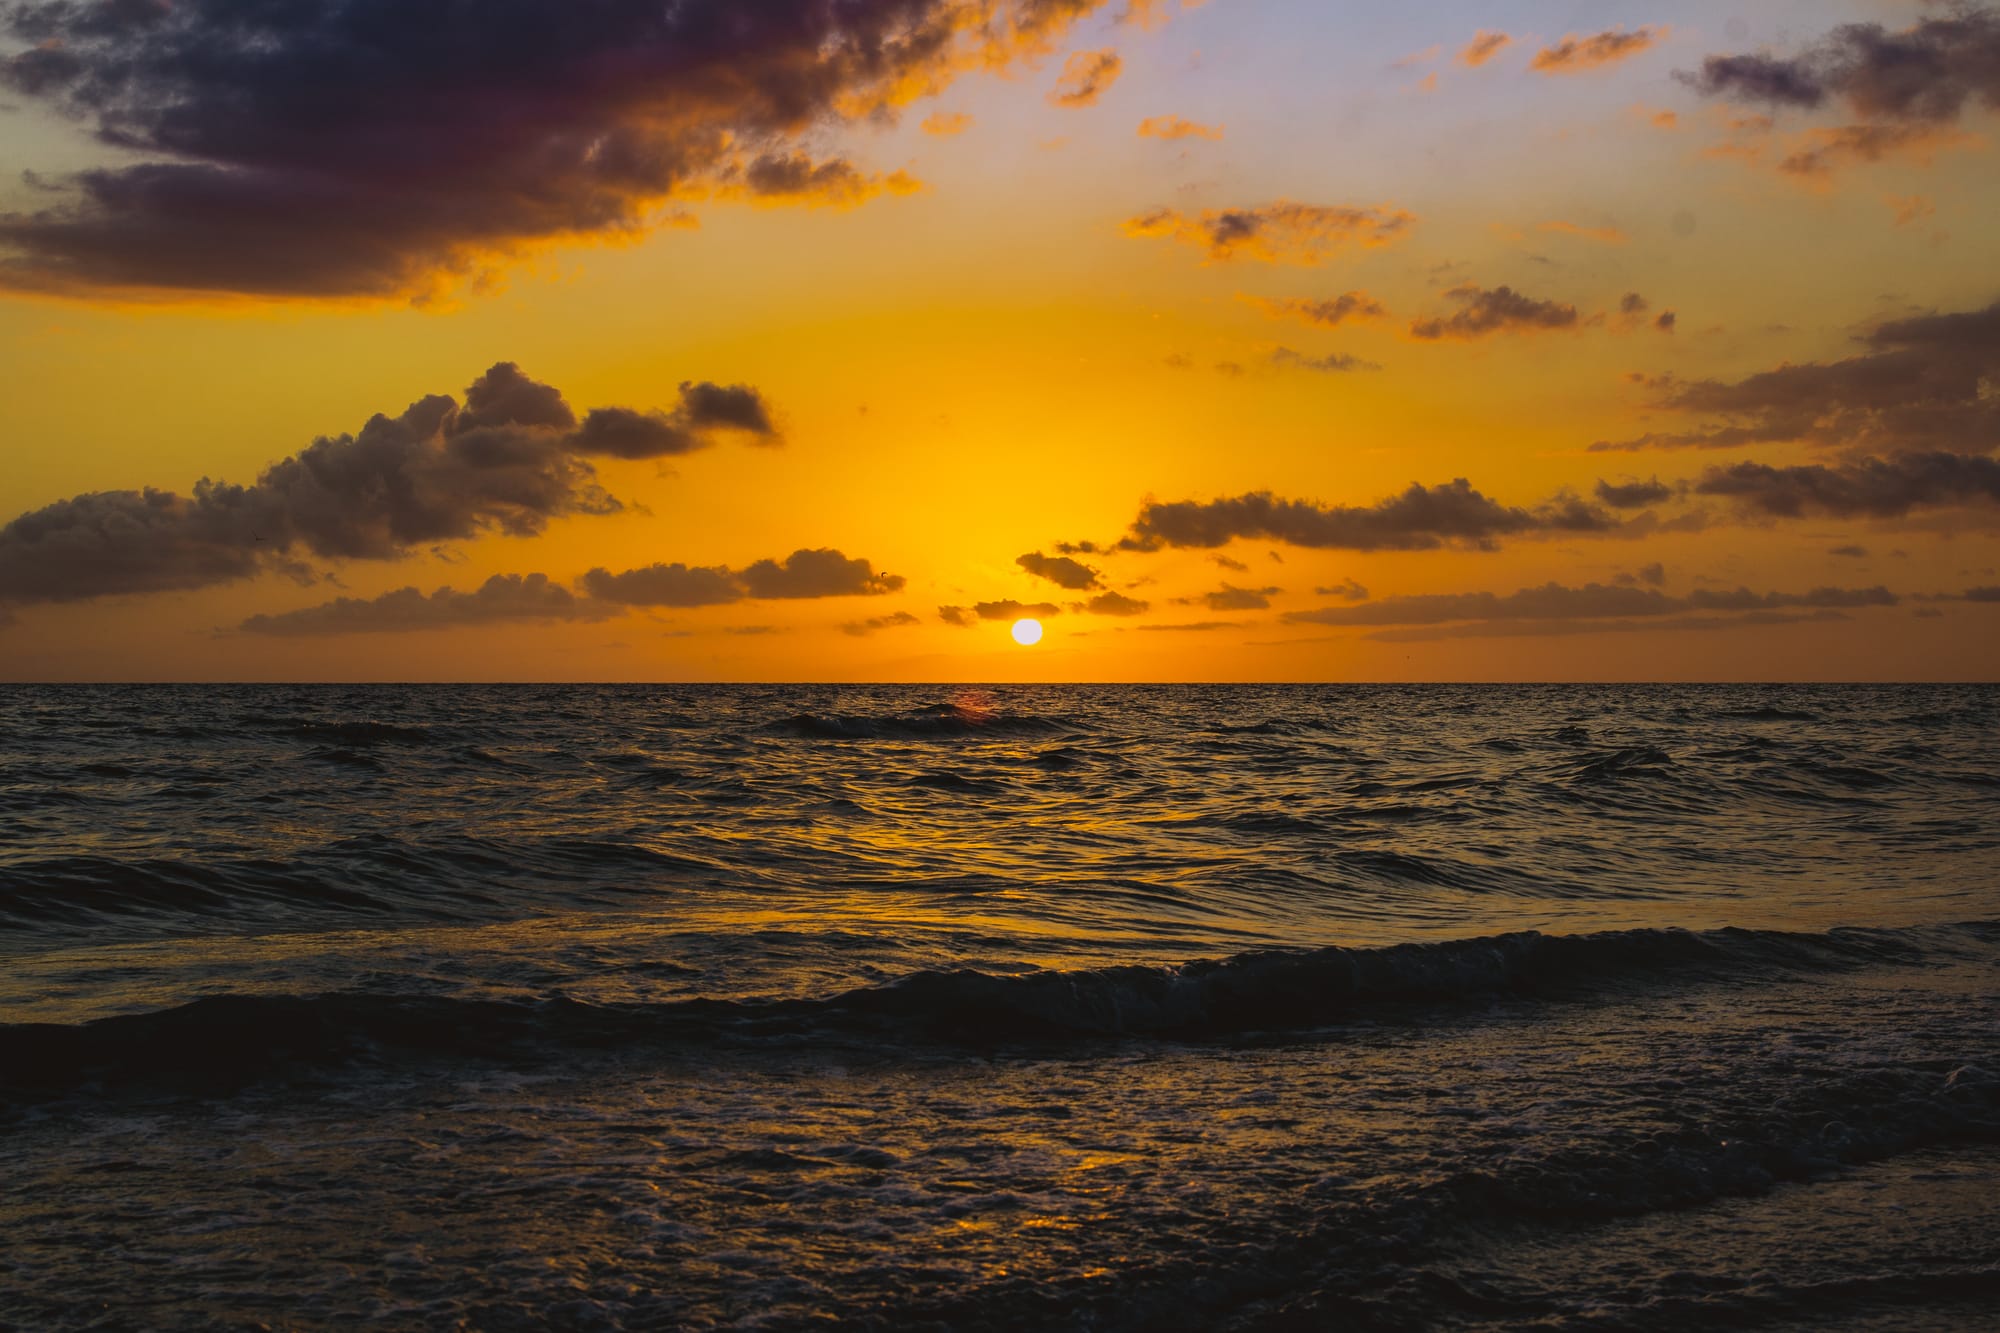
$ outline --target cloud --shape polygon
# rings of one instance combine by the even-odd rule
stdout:
[[[1678,72],[1676,77],[1703,95],[1783,109],[1817,110],[1830,103],[1842,105],[1854,123],[1805,131],[1777,165],[1788,174],[1820,179],[1845,166],[1907,155],[1923,161],[1940,148],[1974,142],[1949,128],[1960,120],[1969,102],[2000,110],[2000,16],[1985,6],[1963,5],[1944,15],[1923,18],[1907,29],[1893,32],[1876,23],[1844,24],[1796,57],[1761,54],[1709,56],[1699,72]],[[1754,137],[1771,129],[1772,120],[1739,121],[1731,128],[1752,133],[1752,143],[1734,142],[1718,151],[1756,163],[1764,159]]]
[[[847,622],[842,625],[843,632],[851,636],[864,637],[888,629],[918,625],[922,622],[919,617],[907,611],[900,611],[885,616],[873,617],[859,621]]]
[[[1492,550],[1498,538],[1509,535],[1606,532],[1618,528],[1618,519],[1571,496],[1560,495],[1533,511],[1503,505],[1473,489],[1465,478],[1430,487],[1414,483],[1403,492],[1368,506],[1324,505],[1257,492],[1206,502],[1146,502],[1119,548],[1131,551],[1154,551],[1164,548],[1216,549],[1239,539],[1270,540],[1304,548],[1364,550],[1431,550],[1450,545]]]
[[[924,133],[937,137],[953,137],[971,128],[976,121],[970,113],[938,111],[928,116],[919,125]]]
[[[1432,594],[1387,598],[1370,604],[1284,613],[1284,621],[1335,626],[1425,626],[1459,622],[1559,621],[1668,616],[1689,611],[1749,612],[1789,609],[1847,609],[1899,605],[1899,599],[1886,588],[1848,589],[1826,586],[1804,594],[1756,593],[1744,588],[1723,592],[1697,590],[1686,597],[1672,597],[1654,588],[1592,583],[1576,588],[1553,582],[1503,596],[1488,592]]]
[[[1514,38],[1502,31],[1482,30],[1458,53],[1457,59],[1460,64],[1469,68],[1476,68],[1484,65],[1513,43]]]
[[[1336,585],[1315,587],[1316,595],[1337,597],[1350,602],[1368,601],[1370,595],[1369,590],[1351,577]]]
[[[2000,439],[2000,397],[1989,387],[2000,380],[2000,301],[1976,311],[1915,316],[1881,324],[1859,340],[1870,350],[1838,361],[1788,364],[1733,382],[1640,377],[1654,408],[1706,417],[1708,421],[1692,431],[1651,433],[1635,439],[1598,442],[1589,447],[1595,452],[1694,448],[1717,449],[1764,443],[1789,443],[1872,452],[1963,450],[1989,453]]]
[[[1750,462],[1708,469],[1694,485],[1695,493],[1731,499],[1752,514],[1775,518],[1798,518],[1810,515],[1844,518],[1899,518],[1916,509],[1959,507],[2000,502],[2000,459],[1947,453],[1926,453],[1829,466],[1820,464],[1779,467]]]
[[[1815,109],[1829,101],[1840,101],[1863,120],[1944,123],[1957,120],[1969,100],[2000,110],[2000,16],[1982,6],[1964,6],[1947,15],[1923,18],[1908,29],[1892,33],[1877,23],[1845,23],[1804,53],[1790,59],[1761,54],[1708,57],[1699,72],[1675,76],[1702,94],[1779,107]]]
[[[238,627],[244,632],[278,636],[307,636],[367,632],[403,632],[524,621],[568,621],[604,619],[620,610],[580,597],[539,573],[524,575],[494,575],[475,591],[465,594],[443,586],[427,596],[414,587],[406,587],[369,599],[342,597],[320,605],[284,613],[253,615]]]
[[[1609,30],[1588,36],[1566,35],[1561,41],[1538,52],[1531,63],[1531,69],[1542,74],[1570,74],[1603,67],[1635,56],[1651,47],[1667,35],[1669,29],[1663,26],[1630,30]]]
[[[1267,363],[1279,369],[1298,369],[1321,373],[1342,373],[1362,371],[1378,371],[1384,368],[1380,364],[1347,353],[1330,353],[1315,357],[1300,353],[1291,348],[1280,346],[1267,356]]]
[[[1102,587],[1099,571],[1076,560],[1065,556],[1048,557],[1037,551],[1017,556],[1016,564],[1029,573],[1052,582],[1065,589],[1076,591],[1094,590]]]
[[[1663,633],[1707,632],[1846,621],[1852,618],[1841,611],[1822,610],[1804,613],[1765,611],[1732,616],[1683,616],[1628,620],[1567,620],[1470,622],[1440,626],[1380,629],[1363,637],[1373,641],[1392,643],[1436,642],[1463,639],[1555,637],[1638,632]]]
[[[1142,120],[1137,130],[1138,136],[1172,141],[1193,138],[1218,141],[1224,137],[1224,125],[1208,126],[1176,116],[1155,116]]]
[[[96,492],[58,501],[0,526],[0,602],[65,602],[110,595],[198,588],[298,566],[301,558],[394,560],[437,544],[493,533],[535,536],[557,517],[616,513],[622,506],[600,486],[586,453],[643,458],[704,446],[719,429],[771,443],[777,439],[762,398],[748,386],[681,385],[680,402],[670,413],[643,413],[627,408],[596,408],[580,424],[560,392],[501,361],[467,388],[463,404],[446,395],[424,396],[397,416],[375,415],[355,434],[319,438],[301,452],[269,465],[250,486],[203,480],[188,495],[151,489]]]
[[[1079,108],[1093,105],[1116,81],[1122,70],[1122,59],[1114,50],[1108,49],[1074,52],[1066,60],[1056,86],[1048,95],[1048,101],[1054,105],[1067,108]]]
[[[1468,282],[1445,293],[1462,308],[1449,316],[1415,320],[1409,329],[1412,337],[1423,340],[1472,340],[1504,332],[1528,333],[1576,328],[1581,321],[1575,306],[1528,297],[1505,285],[1488,291]]]
[[[1830,548],[1828,554],[1836,557],[1847,558],[1866,558],[1870,554],[1867,548],[1857,545],[1850,544]]]
[[[1350,320],[1386,319],[1389,312],[1381,303],[1364,291],[1350,291],[1333,298],[1243,298],[1273,318],[1290,318],[1319,327],[1334,328]]]
[[[922,183],[900,170],[884,175],[868,175],[843,158],[815,160],[801,152],[763,154],[749,162],[740,172],[724,172],[729,193],[757,202],[843,209],[855,207],[884,193],[909,194],[923,189]]]
[[[601,567],[590,569],[579,581],[591,596],[604,602],[626,606],[690,608],[735,603],[744,599],[744,592],[734,573],[723,566],[693,567],[677,562],[670,564],[659,563],[614,574]]]
[[[1136,627],[1141,631],[1178,633],[1185,632],[1210,632],[1243,628],[1241,622],[1215,621],[1200,622],[1161,624],[1149,624]]]
[[[876,572],[866,558],[849,558],[834,548],[801,549],[779,561],[764,558],[739,571],[723,566],[690,567],[682,563],[658,563],[614,574],[601,567],[590,569],[578,582],[594,598],[621,606],[686,608],[730,604],[745,600],[780,600],[883,595],[901,590],[907,582],[902,576]]]
[[[1316,266],[1333,253],[1353,246],[1378,247],[1401,240],[1417,222],[1413,214],[1389,207],[1351,207],[1314,205],[1281,200],[1256,207],[1208,210],[1194,216],[1164,208],[1126,221],[1123,230],[1129,236],[1144,238],[1164,237],[1203,249],[1210,263],[1245,258],[1261,262]]]
[[[1603,503],[1617,509],[1637,509],[1660,503],[1672,498],[1674,491],[1655,477],[1650,480],[1615,484],[1599,479],[1595,489],[1596,495]]]
[[[1022,618],[1049,618],[1061,614],[1061,608],[1051,603],[1028,604],[1013,600],[1001,600],[975,603],[972,607],[956,606],[941,606],[938,614],[946,623],[963,628],[970,628],[980,621],[1010,621]]]
[[[1082,609],[1091,614],[1127,617],[1143,614],[1150,609],[1150,602],[1129,597],[1113,591],[1108,591],[1083,603]]]
[[[1258,589],[1241,588],[1225,583],[1219,590],[1206,594],[1203,598],[1209,609],[1220,612],[1269,609],[1270,605],[1269,597],[1282,593],[1283,589],[1275,586]]]
[[[0,284],[73,296],[206,293],[315,298],[424,296],[554,242],[641,236],[679,200],[738,189],[767,199],[846,203],[910,181],[872,176],[841,160],[799,168],[795,148],[817,128],[862,120],[939,91],[960,73],[1044,52],[1099,0],[864,0],[743,6],[736,0],[612,0],[586,5],[550,0],[471,6],[448,0],[361,0],[321,6],[182,0],[174,4],[50,2],[8,5],[0,21],[19,48],[0,59],[0,86],[86,125],[127,160],[68,176],[54,206],[0,217]]]
[[[906,582],[903,576],[874,571],[868,559],[847,557],[834,548],[799,549],[780,562],[769,559],[759,560],[741,571],[739,579],[748,597],[759,599],[798,599],[885,594],[901,590]]]
[[[1967,589],[1962,595],[1963,600],[1979,603],[2000,603],[2000,586],[1981,586]]]

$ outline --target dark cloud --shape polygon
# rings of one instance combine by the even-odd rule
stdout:
[[[1318,264],[1330,254],[1354,245],[1369,247],[1387,245],[1403,238],[1415,225],[1416,217],[1396,208],[1323,206],[1281,200],[1263,206],[1204,211],[1196,216],[1165,208],[1126,221],[1124,233],[1136,237],[1165,237],[1202,248],[1212,263],[1244,258],[1273,263]]]
[[[1049,618],[1060,614],[1060,608],[1050,603],[1028,604],[1012,600],[978,602],[971,607],[947,606],[939,608],[940,618],[957,627],[971,627],[979,621],[1009,621],[1021,618]]]
[[[1282,593],[1283,589],[1276,586],[1259,589],[1241,588],[1225,583],[1219,590],[1208,593],[1203,598],[1209,609],[1220,612],[1269,609],[1270,605],[1269,597]]]
[[[1780,107],[1815,108],[1836,99],[1865,121],[1949,122],[1958,119],[1968,101],[2000,110],[2000,17],[1984,5],[1966,5],[1946,15],[1923,18],[1907,29],[1894,33],[1875,23],[1845,24],[1799,56],[1737,55],[1709,57],[1700,71],[1676,76],[1703,94]]]
[[[1423,340],[1470,340],[1506,332],[1526,333],[1577,328],[1581,318],[1574,306],[1528,297],[1505,285],[1488,291],[1473,284],[1463,284],[1445,293],[1462,307],[1454,315],[1415,320],[1410,327],[1411,336]]]
[[[1065,62],[1056,86],[1047,96],[1051,104],[1066,108],[1078,108],[1093,105],[1116,81],[1122,70],[1122,59],[1114,50],[1107,48],[1102,50],[1073,52]]]
[[[1149,624],[1136,627],[1141,631],[1178,633],[1183,632],[1210,632],[1243,628],[1241,622],[1214,621],[1165,624]]]
[[[1870,553],[1867,548],[1857,545],[1850,544],[1830,548],[1828,554],[1838,557],[1847,558],[1867,558]]]
[[[685,382],[680,385],[681,402],[673,412],[641,412],[617,407],[592,409],[572,438],[572,448],[578,453],[632,459],[645,459],[685,454],[711,445],[715,430],[740,431],[756,443],[779,443],[767,404],[757,390],[747,385],[721,386],[705,382]]]
[[[864,637],[883,630],[921,624],[920,617],[905,611],[900,611],[892,614],[843,624],[841,629],[850,636]]]
[[[524,575],[495,575],[474,592],[464,593],[443,586],[427,596],[414,587],[406,587],[369,599],[342,597],[320,605],[284,613],[253,615],[239,626],[244,632],[280,636],[309,636],[365,632],[402,632],[523,621],[595,620],[616,614],[619,609],[581,598],[540,573]]]
[[[742,169],[740,179],[745,194],[757,201],[849,209],[884,193],[909,194],[921,189],[921,183],[901,170],[884,175],[869,175],[842,158],[816,160],[803,153],[792,152],[761,155]]]
[[[1981,586],[1967,589],[1962,595],[1964,600],[1980,603],[2000,603],[2000,586]]]
[[[838,550],[823,548],[797,550],[781,562],[764,558],[739,571],[720,566],[691,567],[681,563],[659,563],[614,574],[601,567],[590,570],[578,581],[592,597],[624,606],[685,608],[729,604],[745,600],[773,600],[882,595],[900,590],[906,582],[901,576],[875,572],[867,559],[846,557]]]
[[[1100,571],[1066,556],[1049,557],[1037,551],[1017,556],[1016,564],[1031,574],[1047,580],[1067,590],[1078,591],[1094,590],[1102,587]]]
[[[201,587],[244,577],[309,556],[333,559],[397,559],[432,544],[497,532],[520,536],[537,534],[554,518],[575,514],[607,514],[620,508],[578,453],[585,445],[572,412],[556,390],[526,378],[512,363],[498,363],[470,387],[463,405],[444,395],[426,396],[395,417],[376,415],[355,434],[319,438],[299,453],[271,465],[249,486],[202,480],[188,496],[156,490],[99,492],[61,500],[0,527],[0,601],[68,601],[106,595]]]
[[[1545,74],[1564,74],[1599,68],[1634,56],[1656,44],[1668,31],[1664,28],[1643,27],[1635,30],[1609,30],[1588,36],[1566,35],[1561,41],[1538,52],[1531,63],[1531,70]]]
[[[1660,503],[1672,498],[1674,490],[1654,477],[1647,481],[1637,481],[1616,484],[1600,479],[1595,488],[1596,495],[1605,504],[1618,509],[1637,509]]]
[[[1654,321],[1654,328],[1658,331],[1664,333],[1671,333],[1676,330],[1678,317],[1674,310],[1665,310],[1660,313]]]
[[[1305,548],[1364,550],[1432,550],[1448,544],[1490,550],[1500,537],[1535,533],[1608,532],[1618,527],[1618,519],[1572,495],[1559,495],[1534,511],[1506,506],[1476,491],[1465,478],[1432,487],[1414,484],[1400,494],[1368,506],[1330,506],[1258,492],[1206,502],[1146,502],[1120,549],[1149,552],[1165,547],[1215,549],[1240,538],[1267,539]]]
[[[1359,602],[1368,600],[1370,596],[1369,590],[1351,577],[1336,585],[1315,587],[1316,595],[1337,597],[1350,602]]]
[[[1225,555],[1217,554],[1208,558],[1220,568],[1234,572],[1247,572],[1250,568],[1248,564]]]
[[[1366,605],[1288,612],[1283,617],[1287,622],[1342,626],[1424,626],[1463,622],[1539,622],[1660,617],[1693,611],[1758,612],[1792,609],[1829,610],[1898,605],[1898,598],[1884,587],[1864,589],[1819,588],[1804,594],[1757,593],[1741,588],[1731,591],[1697,591],[1686,597],[1672,597],[1656,589],[1592,583],[1576,588],[1553,582],[1503,596],[1488,592],[1422,595],[1388,598]]]
[[[1840,611],[1824,610],[1803,613],[1766,611],[1733,616],[1676,616],[1653,619],[1504,621],[1485,622],[1477,621],[1449,625],[1382,629],[1363,636],[1372,641],[1394,643],[1434,642],[1464,639],[1564,637],[1640,632],[1661,633],[1707,632],[1846,621],[1852,618]]]
[[[170,5],[42,0],[0,8],[0,22],[22,48],[0,60],[0,85],[82,122],[133,163],[77,173],[62,204],[0,218],[0,282],[51,292],[219,292],[324,298],[421,294],[547,241],[643,233],[673,194],[735,188],[759,197],[835,203],[896,184],[839,161],[801,164],[796,145],[818,125],[879,114],[941,88],[962,70],[1002,66],[1022,52],[1040,52],[1099,0],[768,0],[749,6],[734,0],[519,0],[474,6],[451,0],[270,0],[178,0]]]
[[[1802,443],[1819,447],[1878,452],[1959,450],[1990,454],[2000,443],[2000,396],[1988,387],[2000,380],[2000,301],[1979,310],[1919,316],[1883,323],[1859,339],[1870,350],[1838,361],[1788,364],[1734,382],[1640,377],[1654,407],[1709,418],[1695,429],[1592,444],[1594,452],[1695,448],[1731,448],[1760,443]]]
[[[1949,453],[1906,454],[1888,459],[1868,458],[1855,463],[1832,466],[1818,464],[1780,467],[1750,462],[1708,469],[1694,487],[1698,494],[1729,498],[1753,514],[1786,519],[1815,515],[1843,518],[1898,518],[1916,509],[1988,505],[2000,500],[2000,460]]]
[[[1333,298],[1248,298],[1252,304],[1274,318],[1296,319],[1315,326],[1333,328],[1351,320],[1379,319],[1388,317],[1388,309],[1365,291],[1350,291]]]
[[[1288,347],[1281,346],[1270,353],[1267,359],[1270,365],[1283,369],[1298,369],[1321,373],[1341,373],[1382,370],[1381,365],[1350,354],[1333,353],[1315,357],[1300,353]]]
[[[1128,617],[1142,614],[1150,609],[1150,602],[1129,597],[1114,591],[1108,591],[1088,600],[1078,608],[1090,614]]]

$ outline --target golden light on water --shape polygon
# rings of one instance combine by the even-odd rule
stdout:
[[[1043,628],[1039,621],[1032,619],[1023,619],[1015,621],[1011,628],[1013,640],[1023,646],[1032,646],[1040,642],[1043,636]]]

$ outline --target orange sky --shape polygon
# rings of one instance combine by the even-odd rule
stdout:
[[[1333,6],[1297,1],[926,0],[852,7],[852,27],[827,30],[819,5],[605,4],[518,6],[520,25],[457,33],[424,3],[352,0],[313,25],[244,34],[207,0],[163,9],[70,4],[15,14],[0,38],[0,366],[0,677],[12,679],[1991,679],[2000,637],[2000,214],[2000,6],[1811,2]],[[1025,649],[1007,634],[1020,614],[1044,614],[1047,636]]]

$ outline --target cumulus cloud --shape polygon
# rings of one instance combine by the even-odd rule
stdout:
[[[1150,602],[1129,597],[1114,591],[1108,591],[1086,601],[1078,608],[1091,614],[1127,617],[1143,614],[1150,609]]]
[[[843,160],[801,163],[797,145],[818,126],[864,118],[942,89],[958,74],[1041,53],[1100,0],[886,0],[743,5],[734,0],[606,0],[585,6],[554,0],[471,6],[448,0],[360,0],[316,6],[189,0],[168,4],[52,0],[7,5],[0,22],[20,48],[0,59],[0,87],[86,124],[128,160],[69,176],[52,207],[0,216],[0,283],[69,295],[222,293],[319,298],[419,295],[554,240],[641,235],[676,199],[733,190],[768,199],[847,203],[909,181],[871,175]]]
[[[1177,116],[1156,116],[1147,118],[1140,123],[1137,131],[1138,137],[1148,137],[1171,141],[1195,138],[1219,142],[1224,136],[1224,125],[1208,126]]]
[[[1073,591],[1093,590],[1102,587],[1100,571],[1067,556],[1046,556],[1037,550],[1017,557],[1016,564],[1031,574],[1054,583],[1058,586]]]
[[[1282,588],[1272,586],[1259,589],[1240,588],[1225,582],[1221,588],[1205,595],[1202,599],[1211,610],[1221,612],[1269,609],[1271,604],[1269,598],[1283,592]]]
[[[1539,51],[1531,63],[1531,69],[1542,74],[1570,74],[1603,67],[1635,56],[1657,44],[1670,31],[1665,27],[1643,27],[1633,30],[1607,30],[1589,36],[1567,35],[1560,41]]]
[[[393,418],[379,413],[354,434],[319,438],[299,453],[272,464],[250,486],[203,480],[188,495],[151,489],[88,493],[54,503],[0,526],[0,602],[52,602],[210,586],[273,569],[298,569],[301,558],[394,560],[433,544],[493,533],[534,536],[556,517],[616,513],[622,506],[600,486],[586,455],[648,459],[704,447],[725,431],[767,444],[779,439],[762,396],[749,386],[683,382],[677,407],[666,413],[615,407],[593,409],[580,422],[560,392],[501,361],[466,388],[463,404],[446,395],[427,395]]]
[[[1825,517],[1894,519],[1919,509],[1992,505],[2000,500],[2000,459],[1940,452],[1867,459],[1838,465],[1774,466],[1750,462],[1708,469],[1694,485],[1696,493],[1730,499],[1750,513],[1773,518]]]
[[[2000,301],[1976,311],[1924,315],[1883,323],[1859,339],[1869,350],[1837,361],[1788,364],[1734,382],[1639,377],[1655,408],[1709,418],[1697,429],[1592,444],[1596,452],[1695,448],[1716,449],[1766,443],[1801,443],[1820,447],[1875,452],[1962,450],[1987,454],[2000,442],[2000,396],[1991,387],[2000,381]]]
[[[1387,308],[1365,291],[1350,291],[1331,298],[1244,298],[1272,318],[1295,319],[1310,325],[1332,328],[1352,320],[1382,319],[1388,316]]]
[[[907,611],[900,611],[885,616],[873,617],[863,620],[844,623],[841,629],[850,636],[863,637],[885,630],[916,625],[922,623],[919,617]]]
[[[1673,497],[1673,489],[1655,477],[1649,480],[1613,483],[1600,479],[1595,488],[1596,495],[1603,503],[1617,509],[1639,509],[1663,502]]]
[[[761,203],[795,205],[811,207],[852,208],[884,193],[909,194],[921,190],[923,184],[901,169],[884,175],[866,173],[844,158],[816,160],[801,152],[767,153],[748,162],[739,172],[733,169],[722,174],[727,192]]]
[[[342,597],[320,605],[289,612],[251,616],[239,626],[243,632],[279,636],[310,636],[366,632],[402,632],[514,622],[595,620],[616,614],[618,609],[578,596],[539,573],[524,575],[495,575],[469,594],[442,587],[427,595],[410,586],[369,599]]]
[[[1093,105],[1116,81],[1122,71],[1122,60],[1115,50],[1107,48],[1102,50],[1073,52],[1065,62],[1056,86],[1048,95],[1049,103],[1060,107],[1079,108]]]
[[[1329,255],[1350,247],[1378,247],[1400,241],[1416,224],[1415,216],[1390,206],[1362,207],[1313,205],[1283,200],[1254,207],[1202,211],[1196,216],[1165,207],[1128,220],[1124,225],[1125,235],[1143,238],[1163,237],[1203,249],[1210,263],[1240,259],[1311,266],[1323,262]]]
[[[1153,551],[1165,548],[1217,549],[1239,539],[1268,540],[1305,548],[1364,550],[1432,550],[1448,545],[1491,550],[1503,536],[1560,533],[1607,533],[1620,527],[1617,518],[1566,493],[1532,510],[1503,505],[1475,490],[1465,478],[1434,486],[1413,484],[1403,492],[1368,506],[1325,505],[1258,492],[1210,501],[1146,502],[1119,548],[1131,551]]]
[[[1503,31],[1481,30],[1458,54],[1457,59],[1460,64],[1469,68],[1476,68],[1484,65],[1512,44],[1513,38]]]
[[[1797,56],[1782,57],[1766,53],[1711,56],[1698,72],[1680,72],[1675,76],[1704,95],[1784,109],[1817,110],[1831,103],[1843,107],[1853,123],[1811,129],[1795,137],[1777,163],[1778,169],[1799,177],[1823,178],[1845,166],[1905,155],[1923,161],[1940,148],[1972,143],[1971,137],[1951,130],[1971,102],[2000,110],[2000,15],[1984,5],[1963,5],[1946,14],[1923,18],[1905,30],[1891,31],[1876,23],[1846,23]],[[1774,126],[1770,119],[1742,119],[1731,125],[1738,137],[1719,151],[1756,163],[1764,160],[1761,141]]]
[[[901,590],[907,582],[902,576],[875,571],[868,559],[848,557],[834,548],[801,549],[779,561],[765,558],[737,571],[723,566],[691,567],[681,563],[659,563],[614,574],[601,567],[588,571],[579,582],[592,597],[624,606],[691,607],[726,604],[744,600],[779,600],[882,595]]]
[[[1388,598],[1364,605],[1325,608],[1285,613],[1285,621],[1335,626],[1421,626],[1461,622],[1552,621],[1658,617],[1693,611],[1740,612],[1800,609],[1826,610],[1898,605],[1899,599],[1886,588],[1849,589],[1825,586],[1806,593],[1757,593],[1743,587],[1732,591],[1697,591],[1685,597],[1672,597],[1655,588],[1592,583],[1573,588],[1553,581],[1539,587],[1525,588],[1504,596],[1488,592],[1432,594]]]
[[[1062,609],[1051,603],[1028,604],[1013,600],[983,601],[970,606],[941,606],[938,614],[946,623],[963,628],[970,628],[980,621],[1010,621],[1022,618],[1044,619],[1058,615]]]
[[[1315,587],[1315,595],[1336,597],[1351,602],[1367,601],[1370,596],[1369,590],[1350,577],[1336,585]]]
[[[1581,320],[1575,306],[1529,297],[1505,285],[1488,291],[1468,282],[1445,293],[1461,307],[1451,315],[1415,320],[1410,327],[1410,336],[1422,340],[1473,340],[1502,333],[1529,333],[1577,328]]]

